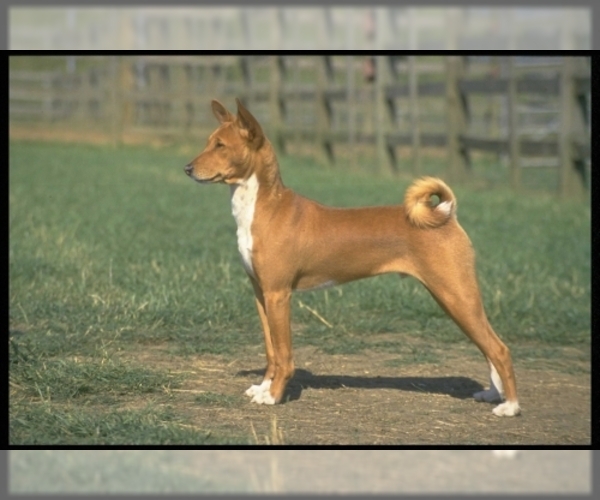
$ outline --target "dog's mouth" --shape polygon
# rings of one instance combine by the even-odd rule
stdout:
[[[190,163],[184,167],[184,172],[190,177],[194,180],[202,184],[208,184],[213,183],[220,182],[224,180],[224,176],[220,173],[216,173],[211,177],[199,177],[194,170],[193,165]]]
[[[204,184],[208,184],[218,182],[221,180],[221,176],[219,175],[217,175],[210,178],[204,179],[196,179],[199,183]]]
[[[221,174],[217,174],[212,177],[208,178],[198,178],[192,175],[191,177],[196,181],[201,184],[208,184],[220,182],[223,180],[223,176]]]

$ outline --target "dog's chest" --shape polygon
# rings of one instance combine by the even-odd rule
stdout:
[[[254,275],[251,256],[252,254],[253,241],[251,229],[254,216],[256,202],[258,190],[258,182],[255,175],[253,175],[242,183],[231,187],[231,194],[232,212],[237,224],[237,231],[238,249],[240,253],[244,267],[249,274]]]

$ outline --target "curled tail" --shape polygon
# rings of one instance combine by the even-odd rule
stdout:
[[[424,177],[415,181],[406,191],[404,206],[406,213],[408,219],[413,226],[420,228],[434,228],[442,225],[455,216],[456,210],[456,199],[452,191],[442,180],[432,177]],[[434,206],[431,200],[432,195],[439,197],[439,203]]]

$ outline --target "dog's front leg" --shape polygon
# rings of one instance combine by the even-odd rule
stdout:
[[[267,391],[263,390],[260,394],[254,395],[252,402],[267,404],[279,403],[283,396],[287,383],[294,373],[294,365],[292,355],[290,321],[290,306],[291,290],[281,290],[272,292],[263,292],[264,300],[264,311],[267,317],[267,325],[272,346],[275,371],[271,382]],[[266,380],[261,385],[266,386]]]
[[[257,385],[253,385],[246,391],[246,395],[251,396],[255,402],[262,402],[262,393],[269,394],[270,385],[275,374],[275,361],[274,350],[272,340],[265,308],[265,302],[263,293],[256,280],[251,278],[251,281],[254,289],[256,305],[263,331],[265,344],[267,364],[262,383]]]

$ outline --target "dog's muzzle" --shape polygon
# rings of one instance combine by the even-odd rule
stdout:
[[[194,180],[202,184],[208,184],[223,181],[223,175],[217,173],[217,174],[212,177],[208,178],[199,178],[194,174],[193,169],[193,164],[189,164],[184,167],[184,172]]]

